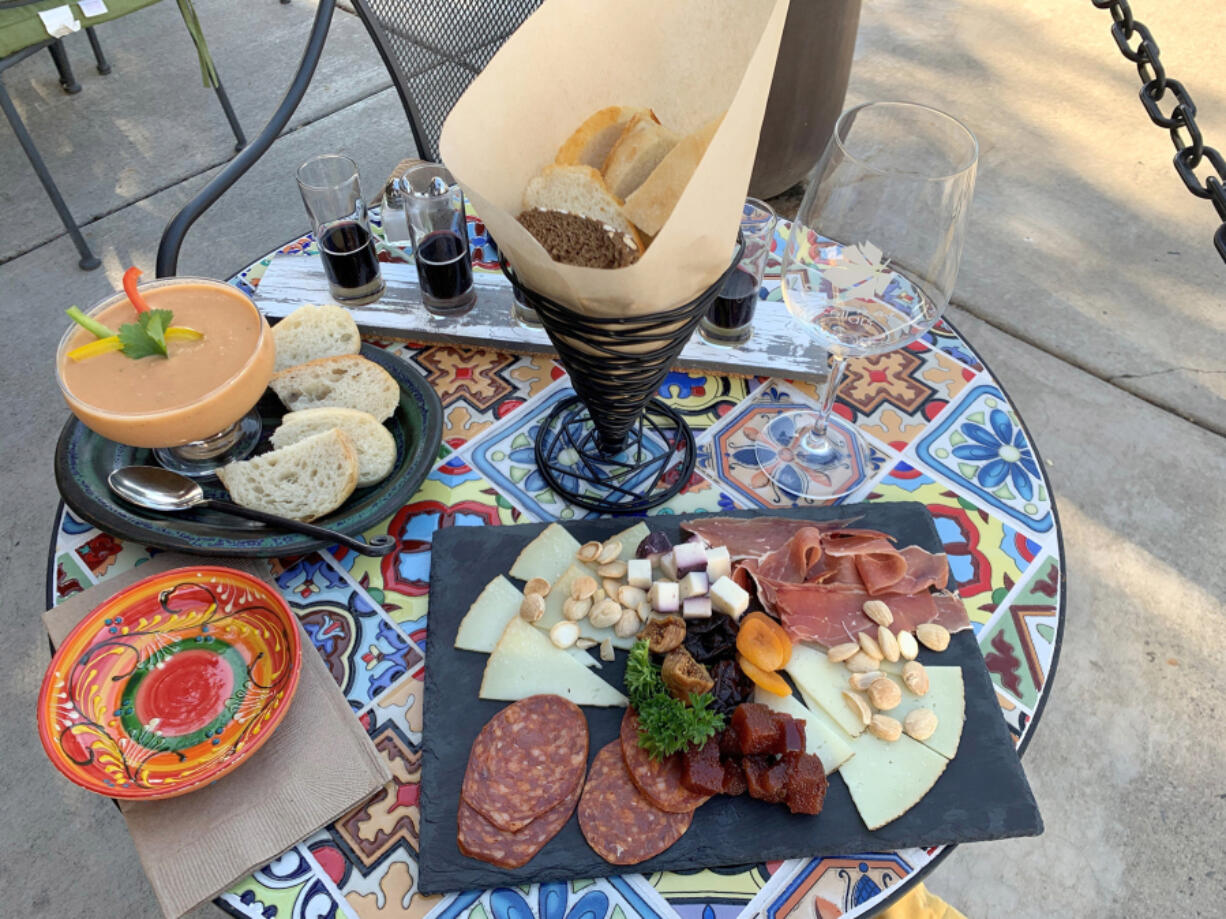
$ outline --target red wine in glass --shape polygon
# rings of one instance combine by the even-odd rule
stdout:
[[[382,281],[373,239],[369,231],[363,224],[349,220],[343,220],[324,226],[319,235],[319,244],[324,270],[329,282],[333,296],[340,301],[363,299],[382,290]]]
[[[749,339],[750,327],[758,299],[758,282],[751,273],[739,267],[729,274],[708,311],[703,326],[704,337],[716,344],[742,344]]]
[[[467,239],[450,230],[438,230],[425,236],[415,250],[415,258],[424,304],[433,312],[448,312],[468,309],[473,299],[473,277]]]

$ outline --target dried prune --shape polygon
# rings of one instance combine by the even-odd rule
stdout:
[[[672,543],[667,534],[661,531],[653,531],[641,541],[636,549],[635,558],[644,559],[656,554],[667,553],[672,547]]]
[[[729,718],[739,705],[752,699],[753,695],[753,683],[741,670],[734,659],[722,659],[709,668],[714,684],[712,691],[714,701],[712,707]]]
[[[736,639],[738,627],[731,617],[722,614],[703,619],[690,620],[687,624],[685,647],[697,661],[708,664],[721,659],[734,659],[736,652]]]

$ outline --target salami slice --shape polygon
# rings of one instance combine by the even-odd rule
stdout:
[[[517,868],[527,863],[562,829],[574,811],[582,790],[582,783],[576,785],[570,796],[516,832],[512,833],[500,830],[464,801],[460,802],[458,817],[458,847],[464,855],[507,869]]]
[[[619,741],[623,758],[634,785],[657,808],[672,813],[690,813],[708,800],[710,796],[697,794],[684,787],[681,782],[684,763],[680,754],[674,754],[662,760],[654,760],[638,744],[639,724],[637,714],[633,708],[628,707],[621,724]]]
[[[620,742],[615,740],[600,750],[593,763],[578,806],[579,825],[590,847],[607,861],[616,865],[637,864],[666,850],[684,835],[692,820],[692,813],[679,814],[662,811],[641,794],[631,780],[620,749]]]
[[[588,730],[582,711],[573,703],[556,695],[536,695],[517,702],[501,710],[487,723],[473,743],[461,791],[461,799],[498,829],[514,833],[567,799],[582,783],[588,750]]]

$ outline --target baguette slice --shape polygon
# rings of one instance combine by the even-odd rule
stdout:
[[[292,366],[327,357],[359,354],[361,341],[358,328],[351,314],[342,307],[335,305],[307,306],[299,308],[273,326],[272,333],[276,348],[275,370],[280,371]]]
[[[610,151],[602,167],[602,173],[607,185],[615,196],[624,199],[641,185],[671,150],[676,146],[680,138],[649,116],[636,115],[626,126]]]
[[[723,115],[682,139],[656,167],[648,177],[625,201],[624,212],[641,232],[653,237],[658,234],[674,208],[722,121]]]
[[[337,429],[330,429],[293,444],[241,462],[228,464],[218,470],[218,475],[233,500],[242,506],[308,522],[328,514],[345,502],[356,487],[359,464],[356,450],[347,435]]]
[[[586,165],[597,169],[601,168],[612,147],[622,132],[625,125],[635,116],[641,114],[650,116],[650,110],[634,107],[611,106],[595,112],[584,121],[558,150],[555,160],[556,165]]]
[[[644,243],[635,228],[622,210],[621,201],[610,192],[601,175],[596,169],[585,165],[564,166],[550,165],[530,181],[524,193],[523,209],[559,210],[596,220],[630,236],[641,251]]]
[[[397,457],[395,441],[390,431],[367,412],[346,408],[315,408],[286,413],[270,439],[275,448],[285,447],[334,428],[346,433],[357,453],[359,465],[357,485],[363,487],[373,485],[385,478],[393,469]]]
[[[350,408],[367,412],[381,422],[391,416],[399,403],[400,388],[393,377],[377,364],[359,356],[349,355],[313,360],[274,374],[269,385],[291,412],[312,408]]]

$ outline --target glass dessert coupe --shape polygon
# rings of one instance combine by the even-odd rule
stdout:
[[[172,326],[189,328],[203,334],[197,339],[167,338],[167,356],[130,357],[118,350],[73,360],[68,352],[97,340],[92,333],[74,323],[61,337],[56,356],[57,383],[73,414],[96,434],[121,444],[152,449],[158,463],[174,471],[198,478],[212,476],[221,465],[248,457],[260,439],[261,420],[255,409],[274,371],[274,344],[270,327],[249,297],[231,285],[205,278],[177,277],[140,284],[140,292],[151,309],[173,310]],[[137,312],[122,290],[104,299],[87,311],[88,316],[113,330],[136,319]]]

